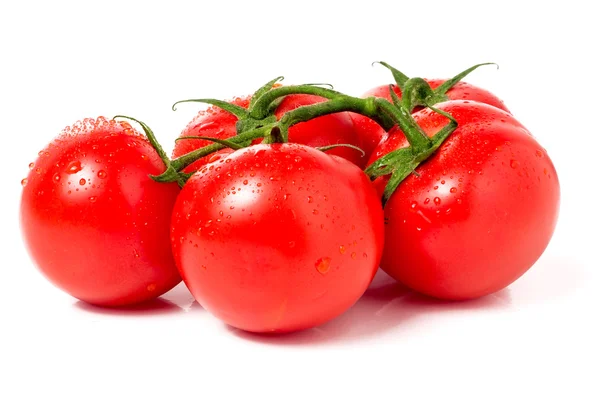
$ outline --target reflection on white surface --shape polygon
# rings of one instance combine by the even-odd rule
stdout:
[[[403,332],[416,331],[431,314],[454,313],[499,310],[507,310],[512,309],[510,289],[508,288],[494,294],[479,299],[466,301],[443,301],[421,295],[403,286],[387,275],[383,271],[379,270],[370,287],[352,308],[337,318],[319,327],[299,332],[280,335],[265,335],[249,333],[233,328],[228,328],[231,332],[243,338],[266,343],[292,345],[311,345],[335,342],[360,341],[372,336],[384,335],[388,331],[395,331],[401,336]]]

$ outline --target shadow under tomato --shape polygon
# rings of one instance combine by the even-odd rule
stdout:
[[[457,312],[470,312],[483,309],[503,309],[511,307],[510,289],[506,289],[491,295],[478,299],[466,301],[445,301],[432,298],[416,293],[397,282],[380,270],[371,285],[357,303],[342,315],[321,326],[303,331],[285,334],[262,334],[250,333],[231,327],[227,328],[236,335],[245,339],[270,344],[290,345],[321,344],[342,341],[352,341],[382,334],[393,329],[401,332],[400,328],[407,330],[418,329],[418,319],[432,313]]]
[[[77,308],[84,311],[98,314],[114,316],[135,317],[146,317],[160,315],[179,313],[184,311],[181,307],[167,300],[161,298],[157,298],[146,302],[130,306],[114,307],[105,307],[93,305],[82,301],[78,301],[73,305]]]
[[[184,282],[182,282],[176,286],[168,292],[162,295],[161,298],[170,302],[178,306],[185,311],[197,311],[198,309],[202,309],[196,301],[188,289]]]

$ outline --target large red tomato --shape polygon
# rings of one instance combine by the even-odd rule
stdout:
[[[176,183],[167,184],[154,182],[148,175],[163,173],[165,165],[147,140],[124,122],[109,121],[101,117],[96,120],[87,119],[64,131],[40,153],[23,184],[20,215],[25,242],[37,266],[50,281],[74,297],[96,305],[117,306],[141,302],[159,296],[172,288],[181,280],[171,254],[169,236],[170,213],[180,190]]]
[[[486,90],[470,84],[466,82],[460,81],[447,91],[445,94],[448,100],[471,100],[491,105],[507,112],[509,111],[505,106],[502,100]],[[350,113],[355,126],[355,129],[361,140],[361,146],[368,158],[386,134],[383,128],[372,120],[360,114]],[[370,97],[377,97],[386,99],[392,101],[389,85],[382,85],[369,90],[363,94],[363,98]],[[443,84],[446,81],[442,79],[425,79],[433,90]],[[400,89],[397,85],[393,85],[394,92],[401,98],[402,94]]]
[[[262,332],[286,332],[312,327],[328,321],[348,309],[365,291],[377,270],[383,245],[383,214],[379,198],[366,175],[356,166],[341,158],[328,155],[309,146],[290,144],[255,145],[235,152],[226,158],[207,165],[189,179],[178,198],[173,214],[171,235],[173,254],[185,282],[198,302],[227,324],[249,331]]]
[[[560,191],[557,175],[552,162],[546,152],[522,124],[504,110],[481,103],[469,101],[447,101],[436,106],[451,115],[458,121],[458,127],[436,152],[400,184],[385,206],[386,228],[386,241],[381,266],[386,272],[411,288],[434,297],[448,299],[468,299],[490,294],[507,286],[528,270],[540,256],[550,241],[558,216]],[[430,110],[422,110],[412,116],[430,137],[449,121],[443,116]],[[371,160],[407,145],[403,134],[392,134],[380,144]]]
[[[319,147],[334,144],[348,144],[360,147],[359,138],[355,131],[349,112],[342,112],[323,116],[292,126],[289,131],[289,141],[315,147]],[[188,125],[181,133],[179,137],[196,136],[212,137],[220,139],[226,139],[236,135],[236,127],[237,117],[216,107],[212,107],[205,111],[201,111]],[[311,95],[299,94],[286,96],[275,112],[278,119],[287,112],[302,106],[310,105],[325,101],[326,99]],[[345,147],[340,147],[326,151],[328,154],[340,156],[361,167],[365,166],[368,158],[356,150]],[[173,156],[175,158],[212,143],[204,140],[179,140],[174,147]],[[231,153],[232,149],[225,149],[217,153],[198,160],[183,170],[188,173],[198,170],[201,166],[218,159],[225,154]],[[233,99],[232,103],[245,108],[249,107],[249,97]]]

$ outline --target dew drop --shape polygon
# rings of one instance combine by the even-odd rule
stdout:
[[[308,203],[312,203],[313,201],[313,200],[312,196],[309,196],[307,197]]]
[[[53,177],[53,181],[55,182],[59,182],[61,178],[59,174],[57,172]]]
[[[456,187],[452,187],[450,190],[450,193],[457,193],[457,189]]]
[[[536,150],[535,153],[537,157],[542,158],[543,156],[543,152],[540,150]]]
[[[345,246],[341,245],[340,244],[339,249],[340,254],[345,254],[346,250]]]
[[[86,179],[82,178],[79,180],[79,184],[82,186],[86,184]]]
[[[69,164],[66,171],[69,174],[73,174],[78,172],[82,169],[80,161],[74,161]]]
[[[519,162],[513,159],[512,160],[511,158],[510,163],[511,168],[515,169],[518,168],[519,164]]]
[[[28,166],[30,170],[34,170],[33,169],[35,165],[32,161]]]
[[[324,274],[328,273],[330,269],[331,259],[330,257],[325,257],[318,259],[315,264],[315,266],[318,272],[324,275]]]
[[[91,196],[90,198],[89,196],[89,201],[93,203],[96,202],[97,198],[96,196]]]
[[[249,184],[248,183],[248,180],[244,180],[243,183],[245,185]]]
[[[103,170],[99,170],[97,174],[98,178],[102,179],[106,178],[107,175],[105,171]]]
[[[426,198],[424,201],[424,204],[428,204],[430,202],[430,198]]]
[[[435,197],[434,199],[434,203],[437,205],[440,205],[441,203],[441,199],[439,197]]]
[[[27,178],[23,178],[21,181],[21,185],[24,187],[26,186],[28,181]]]
[[[412,201],[410,205],[412,210],[416,209],[417,205],[417,202],[416,201]]]
[[[313,209],[312,213],[315,215],[318,215],[319,213],[320,212],[316,209]]]

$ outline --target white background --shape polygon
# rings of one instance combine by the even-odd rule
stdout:
[[[2,149],[0,311],[0,399],[129,399],[248,398],[275,399],[376,398],[439,399],[598,398],[598,331],[599,280],[598,149],[600,145],[598,117],[598,21],[589,1],[525,2],[380,1],[331,3],[323,1],[233,2],[116,2],[106,1],[5,1],[0,6],[0,125]],[[476,63],[494,61],[501,66],[481,68],[466,80],[494,91],[547,149],[558,171],[562,190],[561,214],[555,236],[541,259],[525,276],[505,290],[474,302],[450,303],[429,300],[396,287],[385,275],[379,275],[365,296],[343,316],[317,329],[280,337],[261,337],[229,329],[202,309],[182,285],[146,310],[112,311],[87,306],[54,288],[37,271],[24,250],[17,223],[21,181],[38,152],[63,127],[85,117],[123,113],[147,121],[167,147],[199,108],[188,104],[175,113],[169,107],[175,100],[192,97],[228,98],[248,93],[280,74],[287,83],[330,82],[339,90],[358,95],[373,86],[392,82],[386,70],[370,62],[384,59],[412,76],[447,77]]]

